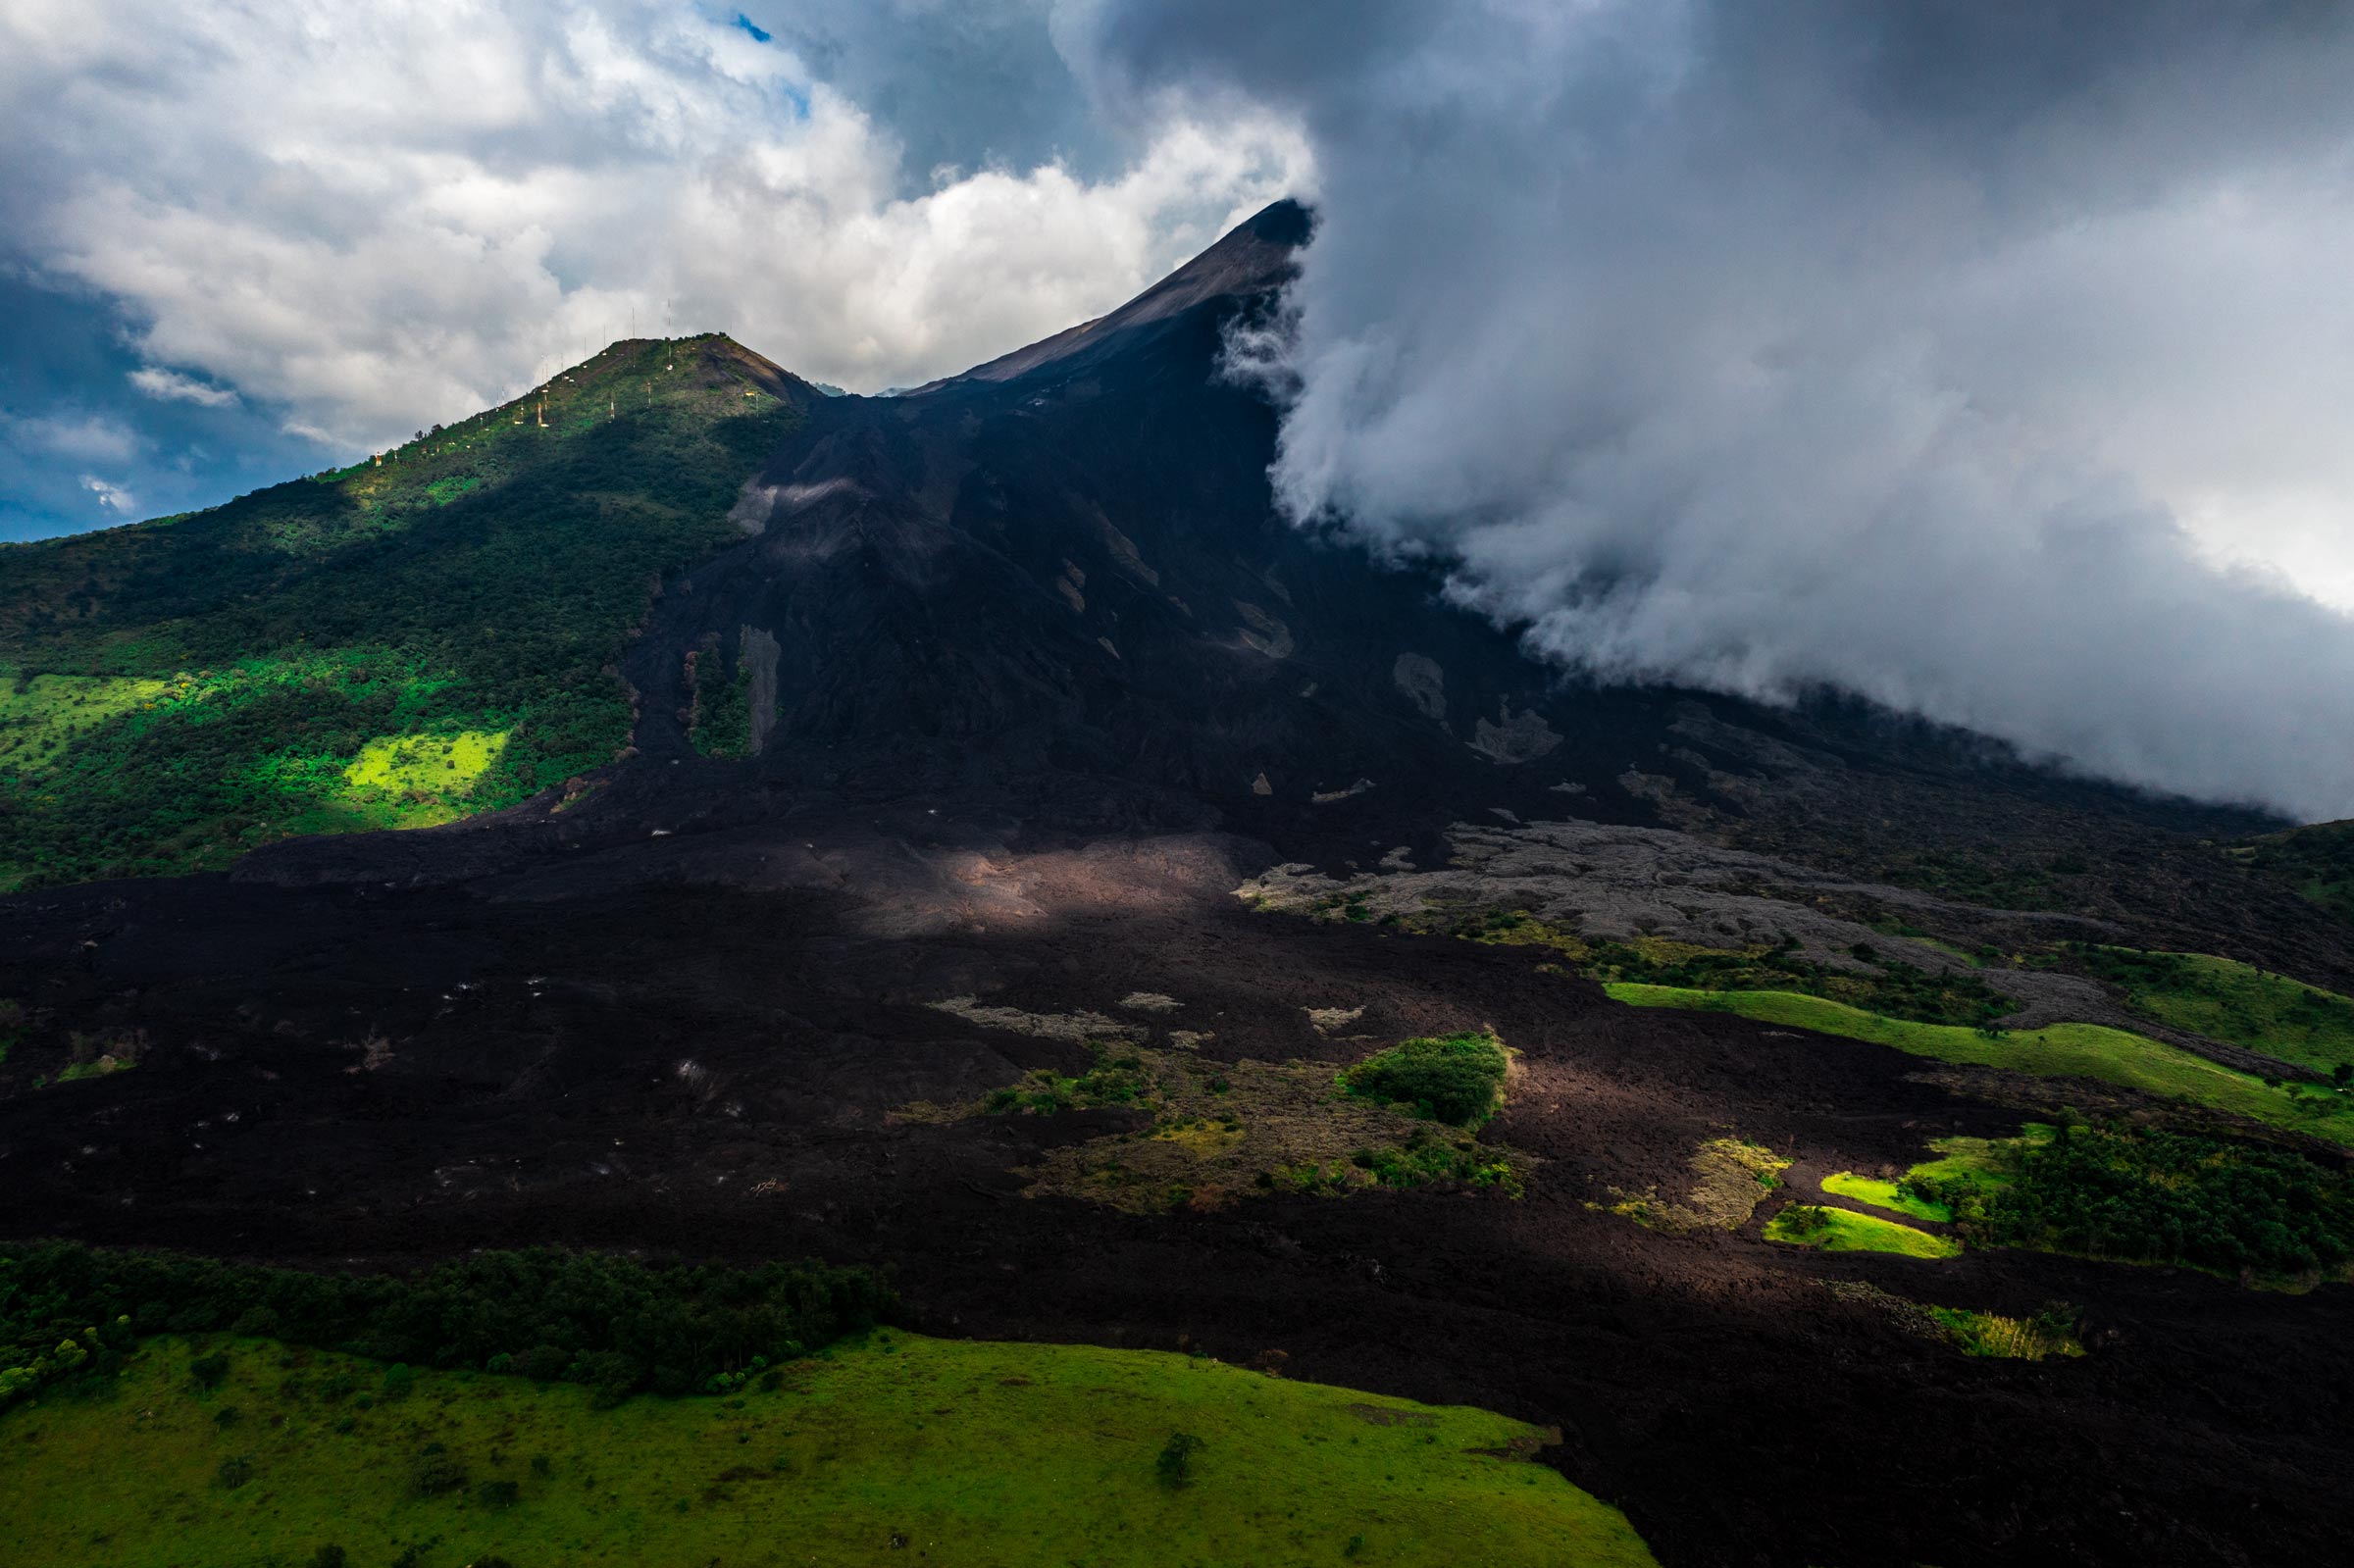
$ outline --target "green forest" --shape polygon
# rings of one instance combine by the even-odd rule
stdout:
[[[747,1269],[652,1265],[627,1257],[549,1250],[478,1253],[417,1275],[327,1275],[172,1254],[103,1250],[63,1241],[0,1245],[0,1405],[76,1377],[105,1374],[143,1336],[228,1333],[333,1349],[388,1363],[450,1367],[587,1385],[611,1400],[644,1390],[667,1394],[730,1391],[752,1374],[872,1325],[889,1304],[889,1292],[867,1272],[810,1263],[770,1263]]]
[[[1956,1230],[1970,1242],[2276,1276],[2340,1269],[2354,1258],[2354,1177],[2295,1153],[2193,1135],[2112,1125],[2071,1125],[2066,1117],[2047,1136],[1994,1143],[1982,1171],[1916,1172],[1903,1186],[1911,1194],[1951,1208]]]
[[[801,417],[790,379],[723,337],[619,343],[530,395],[345,468],[264,489],[204,512],[0,551],[0,887],[216,868],[258,844],[297,834],[425,825],[510,804],[611,760],[629,740],[630,699],[612,664],[664,581],[740,536],[726,519],[742,483]]]

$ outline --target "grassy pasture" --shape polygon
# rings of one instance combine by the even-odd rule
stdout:
[[[0,771],[23,774],[35,772],[58,760],[75,736],[162,696],[174,683],[162,679],[28,674],[0,667]]]
[[[446,1568],[503,1558],[517,1568],[591,1564],[955,1564],[967,1567],[1368,1563],[1637,1568],[1655,1561],[1622,1515],[1526,1458],[1545,1439],[1535,1429],[1478,1409],[1436,1407],[1279,1379],[1175,1353],[944,1340],[881,1332],[785,1369],[780,1388],[724,1398],[638,1399],[600,1411],[585,1388],[457,1372],[415,1372],[392,1381],[382,1364],[249,1340],[149,1340],[115,1383],[60,1391],[0,1418],[0,1455],[14,1559],[71,1568],[299,1568],[339,1546],[350,1564]],[[210,1390],[190,1378],[193,1356],[225,1349],[230,1367]]]
[[[1818,997],[1772,991],[1712,991],[1617,983],[1606,987],[1612,998],[1629,1005],[1728,1012],[1755,1021],[1861,1039],[1935,1060],[2040,1076],[2090,1079],[2261,1121],[2354,1146],[2354,1102],[2331,1091],[2269,1086],[2262,1080],[2145,1037],[2095,1025],[2060,1024],[2033,1031],[1994,1031],[1889,1019]]]
[[[1779,1212],[1764,1231],[1766,1239],[1831,1251],[1876,1251],[1925,1259],[1944,1259],[1960,1254],[1962,1243],[1894,1222],[1845,1210],[1814,1205],[1793,1204]]]
[[[2161,1023],[2234,1043],[2295,1065],[2326,1072],[2354,1061],[2354,999],[2233,960],[2206,954],[2138,951],[2111,946],[2080,949],[2090,973],[2121,987],[2130,1008]]]
[[[1915,1218],[1939,1223],[1950,1223],[1953,1217],[1950,1209],[1901,1189],[1896,1183],[1858,1175],[1852,1172],[1839,1172],[1825,1178],[1820,1185],[1823,1191]]]

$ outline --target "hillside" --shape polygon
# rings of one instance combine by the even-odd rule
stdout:
[[[739,536],[726,518],[741,481],[800,418],[814,391],[724,337],[618,343],[527,395],[352,466],[258,491],[206,512],[0,550],[0,882],[15,885],[221,867],[255,845],[300,834],[424,825],[508,805],[610,760],[629,743],[630,699],[612,665],[661,582]]]

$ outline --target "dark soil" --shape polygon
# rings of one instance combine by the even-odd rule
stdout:
[[[911,1325],[936,1333],[1175,1347],[1183,1336],[1235,1362],[1281,1350],[1286,1375],[1503,1410],[1563,1431],[1549,1463],[1620,1504],[1666,1564],[2320,1563],[2336,1552],[2354,1448],[2354,1292],[2261,1293],[2196,1274],[1987,1252],[1940,1264],[1779,1248],[1744,1232],[1667,1238],[1586,1205],[1612,1187],[1681,1195],[1694,1146],[1731,1131],[1821,1170],[1909,1163],[1933,1136],[2012,1132],[2021,1113],[1921,1081],[1902,1054],[1716,1017],[1620,1009],[1583,981],[1535,971],[1540,952],[1249,914],[1225,890],[1265,851],[1206,836],[1096,849],[1016,840],[969,878],[1001,913],[893,931],[912,905],[893,868],[940,846],[847,852],[817,824],[715,835],[714,857],[754,865],[809,843],[842,874],[834,888],[633,883],[624,853],[559,894],[520,901],[501,881],[429,891],[291,890],[214,879],[83,888],[0,902],[0,991],[30,1009],[0,1098],[0,1230],[333,1266],[402,1266],[469,1247],[551,1242],[742,1259],[809,1254],[892,1269]],[[1215,1032],[1205,1056],[1351,1060],[1401,1037],[1492,1026],[1521,1056],[1512,1099],[1486,1136],[1541,1157],[1523,1200],[1437,1189],[1318,1198],[1267,1194],[1218,1212],[1146,1216],[1018,1192],[1037,1150],[1132,1123],[1117,1109],[928,1125],[892,1114],[913,1100],[967,1101],[1038,1065],[1078,1070],[1080,1046],[970,1026],[922,1004],[959,993],[1025,1010],[1114,1013],[1130,991],[1164,991],[1185,1005],[1151,1023]],[[2023,1313],[2060,1298],[2082,1312],[2088,1356],[2034,1364],[1971,1360],[1820,1288],[1860,1278],[1918,1300]],[[32,1089],[73,1052],[72,1032],[144,1043],[132,1070]],[[1305,1007],[1364,1006],[1347,1040],[1318,1034]]]

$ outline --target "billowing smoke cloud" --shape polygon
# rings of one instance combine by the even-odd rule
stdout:
[[[370,0],[288,8],[201,0],[160,8],[114,0],[14,0],[0,15],[0,134],[11,146],[10,178],[0,186],[0,271],[114,302],[142,364],[129,382],[145,398],[227,409],[232,399],[282,410],[288,427],[343,453],[488,405],[624,334],[725,329],[803,375],[866,390],[951,373],[1114,306],[1301,178],[1298,137],[1268,116],[1195,123],[1164,116],[1066,159],[1051,116],[1019,112],[1024,95],[1079,107],[1080,95],[1047,35],[1043,5],[1006,0],[951,9],[927,0],[796,4],[769,21],[655,0]],[[966,78],[925,98],[908,78],[926,51],[890,56],[891,32],[958,58]],[[898,103],[923,163],[851,90]],[[845,74],[841,87],[793,49],[797,41]],[[1017,100],[984,116],[991,92]]]
[[[1278,493],[1302,520],[1335,520],[1377,547],[1451,561],[1457,589],[1569,667],[1608,679],[1663,679],[1777,699],[1828,683],[2126,781],[2319,816],[2354,814],[2354,625],[2308,594],[2354,602],[2354,296],[2344,286],[2354,224],[2354,13],[2336,5],[2160,0],[2026,8],[1962,0],[1805,0],[1763,7],[1738,0],[1307,0],[1277,8],[1232,0],[1108,0],[1065,7],[1057,34],[1104,102],[1239,103],[1295,116],[1317,159],[1321,227],[1295,293]]]

